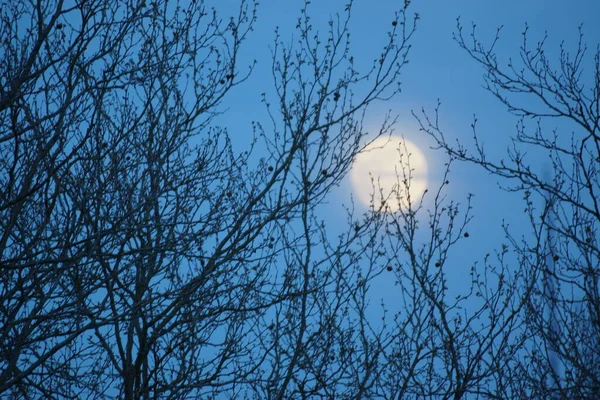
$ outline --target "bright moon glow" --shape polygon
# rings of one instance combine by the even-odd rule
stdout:
[[[382,137],[375,140],[360,153],[356,157],[350,175],[353,188],[358,200],[368,206],[372,201],[376,210],[385,202],[383,209],[390,212],[408,208],[409,200],[414,205],[419,203],[426,189],[427,183],[427,162],[425,156],[415,144],[401,137],[394,136],[390,137]]]

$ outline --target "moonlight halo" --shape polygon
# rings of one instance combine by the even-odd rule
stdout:
[[[355,195],[363,205],[370,205],[372,200],[377,210],[384,201],[386,211],[394,212],[400,209],[408,209],[409,199],[412,204],[419,203],[427,187],[427,161],[421,150],[412,142],[400,136],[391,136],[376,139],[371,143],[360,153],[355,158],[350,174],[351,181]],[[404,182],[406,177],[409,191]]]

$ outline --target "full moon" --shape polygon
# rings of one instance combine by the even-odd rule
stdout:
[[[351,182],[355,193],[359,201],[365,205],[373,204],[375,210],[380,209],[390,212],[394,212],[400,209],[408,209],[410,203],[414,205],[419,204],[427,186],[427,161],[421,150],[413,143],[399,136],[377,138],[360,153],[355,158],[350,174]]]

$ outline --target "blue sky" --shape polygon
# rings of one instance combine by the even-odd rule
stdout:
[[[558,51],[558,46],[564,39],[567,49],[575,47],[578,37],[578,27],[582,24],[588,48],[593,51],[600,41],[600,29],[596,21],[600,12],[600,1],[586,0],[563,1],[553,0],[507,0],[503,1],[477,0],[448,1],[444,0],[415,0],[411,2],[412,12],[420,15],[409,63],[403,72],[402,93],[391,101],[373,104],[367,117],[367,124],[377,125],[388,110],[399,115],[398,133],[418,144],[429,160],[429,180],[434,189],[439,182],[445,155],[428,148],[433,145],[433,140],[421,132],[411,110],[418,112],[423,107],[431,113],[439,100],[441,104],[440,124],[450,140],[458,139],[468,145],[472,143],[470,125],[475,115],[478,120],[478,132],[489,151],[488,156],[493,159],[506,158],[506,148],[515,132],[517,117],[510,115],[502,104],[482,88],[484,71],[453,39],[458,16],[468,32],[472,22],[477,24],[478,38],[489,43],[493,38],[498,27],[502,26],[501,39],[496,49],[501,61],[505,65],[510,57],[517,59],[525,24],[529,24],[530,40],[540,40],[547,31],[547,50]],[[472,264],[500,247],[506,239],[500,223],[507,221],[515,235],[527,234],[529,227],[523,212],[522,195],[505,193],[498,188],[498,180],[472,165],[454,164],[447,197],[464,202],[468,193],[473,193],[473,220],[469,227],[471,238],[455,247],[449,258],[455,274],[450,274],[450,285],[459,284]],[[260,101],[262,91],[273,96],[270,48],[273,42],[275,28],[279,26],[282,40],[291,40],[303,0],[262,0],[259,5],[257,23],[241,55],[242,64],[250,65],[255,58],[258,63],[248,81],[233,90],[224,105],[228,110],[218,122],[226,127],[241,150],[251,135],[251,120],[267,122],[266,110]],[[391,23],[399,0],[355,0],[351,27],[352,52],[356,59],[369,63],[376,57]],[[331,0],[314,0],[309,9],[315,26],[325,34],[328,17],[343,9],[345,1]],[[324,209],[333,224],[346,221],[340,203],[348,203],[352,189],[347,179],[338,190],[332,193]],[[226,12],[234,12],[238,0],[223,0],[218,4]],[[533,154],[529,160],[537,168],[544,168],[547,159]],[[568,133],[572,126],[560,123],[556,126]]]

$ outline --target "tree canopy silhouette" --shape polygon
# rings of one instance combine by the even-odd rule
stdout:
[[[328,195],[346,176],[357,154],[374,140],[391,133],[396,117],[385,116],[378,132],[366,132],[362,122],[369,105],[396,97],[418,18],[406,0],[380,31],[386,43],[372,54],[353,54],[349,33],[353,2],[332,16],[325,32],[312,26],[310,0],[300,11],[293,43],[277,31],[272,46],[272,88],[261,97],[269,118],[249,126],[250,145],[239,152],[217,118],[231,89],[243,83],[257,66],[239,55],[258,20],[255,0],[240,0],[232,18],[201,0],[184,4],[167,0],[112,2],[101,0],[14,0],[0,6],[0,395],[7,398],[174,399],[193,398],[314,399],[489,398],[592,398],[600,392],[600,304],[597,232],[600,221],[597,199],[600,144],[600,54],[593,56],[593,72],[585,76],[583,40],[573,56],[562,50],[556,68],[545,54],[542,43],[530,49],[525,32],[521,58],[523,68],[503,64],[473,36],[468,44],[459,25],[456,41],[486,70],[486,87],[514,112],[524,116],[507,160],[489,160],[478,140],[473,151],[450,145],[435,118],[419,115],[422,127],[449,158],[438,187],[429,187],[424,199],[395,199],[373,202],[365,212],[345,207],[346,225],[333,229],[318,214]],[[451,163],[465,160],[519,184],[512,189],[524,195],[533,233],[524,242],[517,238],[472,268],[465,290],[448,287],[453,245],[470,240],[471,198],[447,199]],[[544,178],[528,165],[522,146],[538,146],[551,156],[553,176]],[[568,140],[526,123],[557,117],[571,120],[578,128]],[[372,304],[378,278],[395,282],[397,304]],[[514,92],[537,97],[545,108],[533,111],[512,99]],[[397,175],[398,185],[411,185],[410,156]],[[403,206],[391,213],[394,200]],[[371,190],[380,190],[374,177]]]

